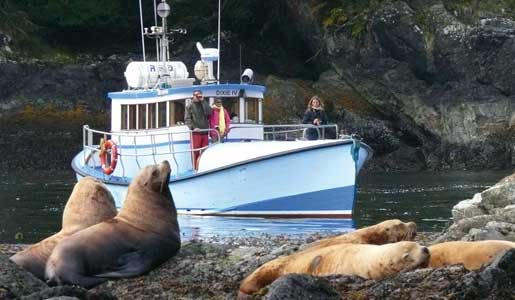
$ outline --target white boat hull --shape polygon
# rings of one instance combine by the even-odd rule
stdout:
[[[253,216],[258,217],[351,217],[355,198],[355,181],[357,173],[369,156],[370,149],[364,144],[358,149],[359,153],[356,158],[352,154],[352,149],[356,147],[356,141],[348,140],[334,140],[323,143],[284,142],[288,150],[269,153],[250,159],[237,160],[229,165],[212,165],[196,174],[170,180],[170,189],[179,213],[193,215]],[[127,184],[102,176],[101,178],[113,194],[118,207],[122,206],[127,190]],[[95,174],[87,172],[88,168],[81,168],[80,162],[83,155],[79,154],[74,160],[73,165],[78,177]],[[215,159],[217,152],[216,145],[210,155],[209,148],[203,155],[203,159]],[[255,148],[259,143],[241,143]],[[218,151],[223,154],[223,148],[219,146]],[[261,142],[265,144],[282,142]],[[240,152],[246,150],[236,148]]]

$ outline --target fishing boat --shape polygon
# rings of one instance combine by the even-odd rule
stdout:
[[[220,69],[219,48],[205,48],[198,42],[196,46],[200,59],[194,66],[195,78],[191,77],[185,64],[179,61],[169,61],[169,39],[171,34],[186,33],[183,29],[167,30],[166,21],[170,8],[164,0],[154,10],[162,19],[162,25],[142,29],[142,40],[146,37],[156,39],[156,61],[146,61],[143,49],[143,62],[129,62],[125,72],[128,89],[108,93],[111,103],[111,132],[96,130],[87,125],[83,126],[83,149],[72,159],[72,166],[78,179],[91,176],[103,181],[113,195],[118,207],[122,207],[129,183],[142,167],[168,160],[172,167],[169,186],[179,214],[210,216],[332,218],[350,218],[354,207],[357,174],[372,154],[372,150],[357,137],[340,134],[337,124],[317,126],[305,124],[266,125],[263,121],[265,86],[253,84],[253,70],[245,69],[238,83],[219,83]],[[205,99],[212,104],[215,98],[223,98],[224,108],[234,115],[227,136],[210,140],[209,145],[200,149],[191,149],[192,131],[184,124],[185,108],[191,102],[194,91],[201,91]],[[201,151],[197,169],[193,161],[192,151]],[[307,131],[316,132],[316,140],[307,139]],[[209,128],[209,133],[217,135],[218,131]],[[215,61],[218,65],[215,77]]]

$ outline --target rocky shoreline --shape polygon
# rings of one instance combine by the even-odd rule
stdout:
[[[301,238],[262,235],[258,237],[234,238],[215,237],[210,239],[184,242],[180,253],[158,268],[143,276],[108,282],[88,291],[78,287],[67,287],[49,288],[30,274],[21,270],[8,261],[6,256],[0,255],[0,265],[9,265],[0,277],[0,299],[48,299],[59,296],[69,296],[73,299],[174,299],[191,300],[196,299],[215,300],[236,299],[237,291],[242,280],[261,264],[282,255],[290,254],[299,249],[304,245],[322,237],[317,235]],[[487,286],[502,274],[505,281],[511,284],[515,283],[515,270],[496,269],[488,284],[485,280],[481,272],[469,272],[461,266],[450,266],[434,270],[424,269],[404,273],[381,281],[366,280],[353,276],[331,276],[322,278],[305,275],[289,275],[282,278],[251,299],[408,299],[486,299],[483,292],[479,293],[478,283]],[[436,233],[419,233],[416,239],[420,244],[429,245],[440,234]],[[0,253],[10,256],[27,245],[0,245]],[[506,291],[512,293],[512,286],[507,286],[492,293],[502,297],[489,299],[514,299],[505,297]],[[515,252],[506,258],[512,266],[515,262]],[[452,290],[464,290],[461,296],[452,296]],[[25,277],[12,275],[22,273]],[[11,281],[8,285],[6,277]],[[18,278],[13,284],[13,278]]]
[[[307,244],[326,236],[318,234],[300,236],[264,235],[257,236],[235,237],[220,236],[184,241],[180,253],[146,275],[133,278],[109,281],[90,290],[74,287],[64,287],[50,288],[7,258],[27,245],[0,245],[0,299],[49,299],[53,297],[69,296],[73,299],[180,299],[185,300],[202,299],[211,300],[236,299],[239,286],[242,280],[262,264],[283,255],[287,255],[301,249]],[[316,277],[300,274],[291,274],[280,278],[250,298],[255,300],[290,299],[396,299],[465,299],[469,300],[496,299],[515,300],[515,248],[494,259],[491,264],[476,271],[468,271],[461,265],[451,265],[433,269],[427,268],[404,272],[382,280],[367,280],[354,276],[335,275],[326,277]],[[454,223],[444,233],[430,232],[419,233],[415,240],[423,246],[449,240],[461,240],[468,241],[490,239],[515,241],[515,172],[488,189],[475,195],[474,199],[462,201],[453,208]]]
[[[302,246],[324,237],[323,235],[296,236],[264,235],[249,237],[226,237],[220,236],[183,242],[179,254],[146,275],[134,278],[107,282],[89,291],[90,295],[110,295],[116,299],[202,299],[211,300],[236,299],[239,285],[244,278],[261,264],[282,255],[288,255],[302,248]],[[0,244],[0,253],[9,256],[28,246],[20,244]],[[429,244],[438,233],[418,233],[417,240],[422,244]],[[78,295],[76,290],[65,292],[61,288],[53,291],[61,296],[67,293]],[[2,298],[1,292],[5,277],[0,277],[0,299],[13,299],[8,297]],[[49,291],[45,287],[35,293],[48,296]],[[29,281],[39,281],[28,273],[21,271],[30,277]],[[357,278],[352,279],[358,282],[364,281]],[[38,299],[34,294],[30,299]]]

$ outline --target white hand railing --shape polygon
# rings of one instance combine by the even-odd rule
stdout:
[[[176,175],[194,172],[194,165],[192,157],[192,151],[202,151],[221,142],[220,133],[214,129],[205,129],[198,131],[212,136],[211,142],[208,146],[191,149],[191,130],[180,128],[171,128],[155,129],[148,131],[130,131],[108,132],[92,129],[85,125],[83,129],[84,164],[94,169],[101,167],[99,155],[101,139],[114,141],[117,145],[119,158],[118,162],[121,169],[115,174],[123,178],[136,167],[140,169],[146,165],[159,162],[166,159],[176,166],[172,167]],[[229,137],[232,130],[240,129],[259,128],[263,130],[263,139],[287,141],[294,140],[321,139],[338,137],[338,125],[326,125],[316,126],[309,124],[277,125],[249,125],[244,126],[232,125],[228,132]],[[126,166],[130,159],[135,161],[135,166]]]

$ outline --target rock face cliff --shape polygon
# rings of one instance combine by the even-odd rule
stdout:
[[[376,152],[368,167],[372,170],[397,170],[487,168],[492,169],[511,168],[515,163],[515,67],[515,24],[510,6],[502,1],[478,1],[471,3],[460,1],[366,1],[365,8],[348,7],[343,4],[356,1],[319,1],[284,0],[280,1],[263,1],[264,12],[279,9],[284,22],[260,17],[264,23],[256,25],[256,37],[247,39],[237,32],[224,32],[225,62],[233,60],[222,73],[237,77],[238,46],[244,44],[246,55],[254,60],[246,65],[258,71],[258,83],[267,84],[265,120],[270,123],[281,122],[285,123],[300,122],[307,101],[314,93],[323,97],[330,120],[346,131],[359,133]],[[57,107],[72,108],[78,104],[84,104],[96,111],[110,108],[105,99],[107,91],[124,89],[123,71],[129,56],[70,64],[20,63],[0,59],[0,117],[15,113],[28,104],[47,106],[50,102]],[[174,56],[179,56],[191,69],[197,57],[190,46],[178,45],[174,50]],[[0,34],[0,46],[5,52],[14,37]],[[274,32],[274,38],[267,41],[267,32]],[[285,46],[275,43],[283,35]],[[285,52],[291,53],[291,61],[285,60]],[[279,24],[275,31],[269,28]],[[211,41],[213,36],[204,38]]]
[[[361,28],[355,24],[325,27],[315,8],[304,1],[288,1],[292,12],[298,16],[299,26],[305,29],[306,45],[312,48],[316,60],[328,67],[318,80],[307,84],[312,93],[319,93],[325,98],[334,121],[361,134],[376,151],[376,167],[386,169],[425,168],[434,169],[457,168],[506,168],[515,163],[515,98],[514,94],[515,22],[507,17],[478,9],[472,19],[471,12],[454,10],[442,3],[393,2],[383,1],[364,21]],[[271,93],[277,100],[286,98],[277,91]],[[298,86],[301,91],[307,88]]]

